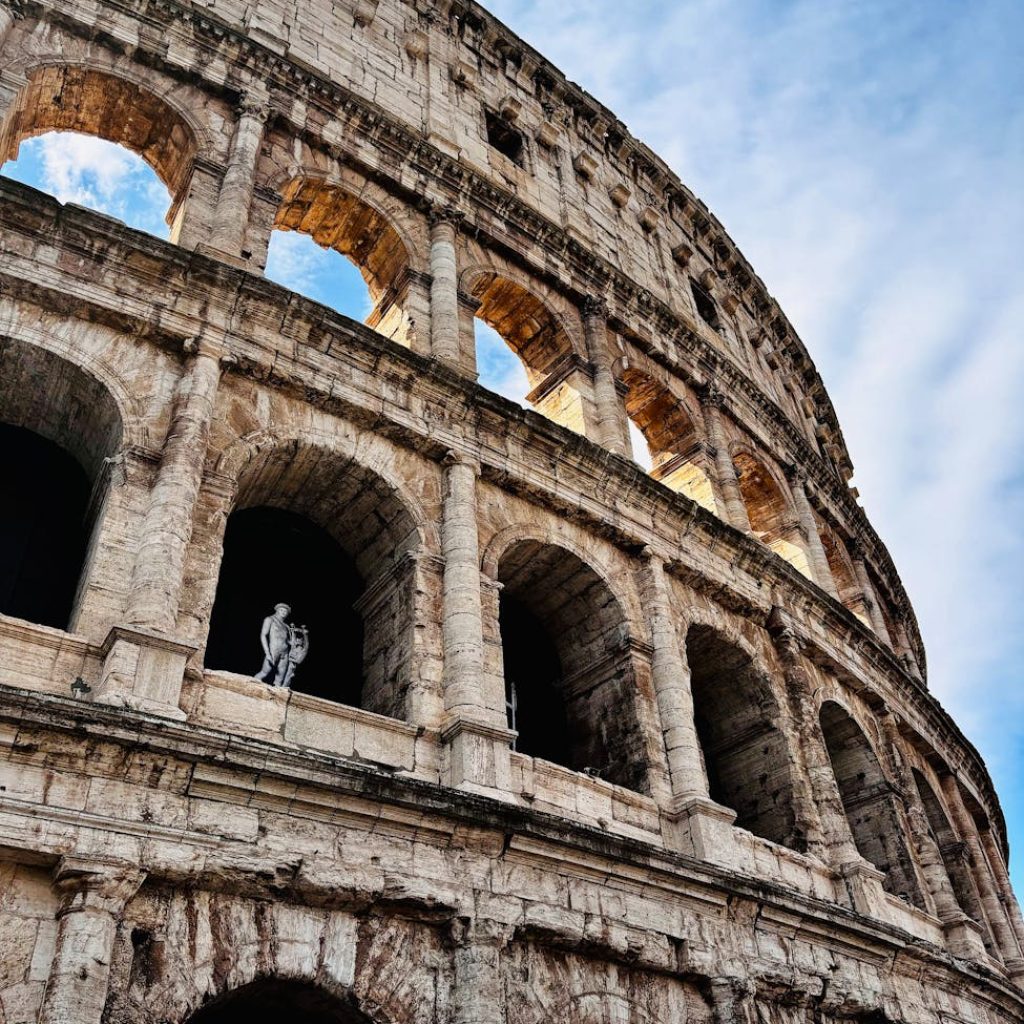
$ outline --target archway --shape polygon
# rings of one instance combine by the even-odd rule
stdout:
[[[17,159],[22,141],[51,133],[75,133],[112,143],[141,158],[151,168],[171,198],[165,218],[172,240],[176,240],[181,224],[183,208],[198,146],[194,133],[182,117],[162,99],[133,82],[96,70],[75,66],[46,66],[36,70],[9,110],[0,129],[0,164]]]
[[[220,996],[188,1017],[184,1024],[280,1024],[283,1020],[291,1024],[371,1024],[371,1019],[348,1002],[312,983],[285,979],[261,979]]]
[[[648,773],[636,705],[636,680],[628,644],[629,631],[621,606],[599,574],[576,555],[561,546],[524,539],[504,551],[498,566],[498,580],[504,585],[498,602],[506,691],[520,735],[517,750],[580,771],[588,771],[608,781],[644,792],[648,791]]]
[[[414,327],[408,312],[410,283],[408,249],[394,226],[380,211],[343,187],[315,177],[296,177],[286,186],[274,223],[275,231],[268,250],[267,275],[366,324],[400,344],[411,347]],[[313,245],[303,243],[289,233],[308,236]],[[359,274],[352,274],[349,263]]]
[[[764,543],[808,578],[813,579],[808,557],[795,514],[791,510],[780,486],[765,467],[748,453],[740,451],[734,454],[733,459],[752,532]]]
[[[791,759],[786,738],[779,724],[780,709],[767,680],[758,673],[749,655],[709,626],[698,625],[690,628],[686,641],[686,654],[691,677],[695,722],[712,800],[736,811],[736,825],[770,841],[798,849],[803,847],[794,812]]]
[[[76,618],[76,596],[87,568],[89,540],[101,515],[107,484],[107,460],[120,448],[123,427],[116,404],[103,385],[76,366],[44,349],[0,338],[0,466],[8,483],[0,503],[0,612],[61,629],[70,628]]]
[[[640,432],[649,452],[652,476],[674,491],[684,494],[710,511],[715,512],[716,507],[711,480],[701,463],[703,456],[701,438],[685,405],[664,386],[639,369],[628,368],[620,378],[626,388],[625,405],[627,416]]]
[[[500,388],[507,396],[523,402],[558,423],[581,434],[586,434],[585,403],[571,339],[559,317],[538,297],[522,285],[494,272],[476,274],[471,280],[471,294],[478,302],[476,318],[499,336],[522,364],[528,390],[521,396]],[[485,339],[478,331],[477,346],[479,352]],[[504,367],[504,378],[512,379]]]
[[[961,910],[980,926],[983,939],[990,952],[995,952],[993,941],[963,847],[946,814],[941,801],[922,773],[915,767],[912,772],[916,789],[924,810],[929,829],[937,846],[955,898]]]
[[[295,675],[294,689],[396,718],[404,718],[411,670],[414,618],[411,595],[415,561],[409,556],[419,548],[420,536],[416,520],[395,488],[377,474],[352,459],[321,447],[283,444],[260,454],[242,471],[236,504],[225,531],[224,552],[212,614],[206,657],[207,667],[253,674],[261,667],[260,627],[279,601],[292,607],[291,622],[309,627],[309,655]]]
[[[923,908],[924,904],[905,838],[892,787],[885,777],[875,753],[867,737],[850,714],[837,703],[827,700],[820,710],[820,724],[845,812],[857,850],[867,860],[884,874],[883,884],[887,891]]]
[[[861,620],[870,628],[871,624],[865,601],[865,596],[845,546],[842,541],[830,527],[818,521],[817,525],[828,564],[841,603]]]

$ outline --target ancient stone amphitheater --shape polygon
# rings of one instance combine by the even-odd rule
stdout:
[[[616,117],[470,0],[3,0],[0,4],[0,162],[30,137],[58,129],[91,133],[140,153],[172,193],[170,243],[5,179],[0,182],[0,441],[5,473],[0,564],[0,1014],[3,1024],[295,1022],[299,1024],[853,1024],[987,1024],[1024,1020],[1024,926],[1008,882],[1005,824],[982,760],[929,693],[916,621],[891,560],[857,503],[841,431],[813,362],[766,287],[713,215]],[[303,232],[357,264],[375,304],[364,325],[268,282],[262,272],[274,230]],[[258,682],[261,622],[283,600],[312,638],[292,690]],[[525,365],[529,412],[476,383],[475,319],[492,326]],[[650,473],[630,458],[629,421],[647,439]]]

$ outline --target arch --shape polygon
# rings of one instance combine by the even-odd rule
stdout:
[[[757,667],[749,652],[714,627],[693,623],[686,636],[686,655],[691,677],[695,721],[711,798],[736,812],[736,825],[768,840],[800,850],[804,845],[795,816],[791,756],[781,720],[781,709],[767,677]]]
[[[912,773],[915,787],[925,813],[928,828],[939,850],[940,856],[956,900],[961,910],[979,925],[983,939],[990,952],[995,951],[992,939],[967,858],[965,846],[956,833],[944,809],[942,802],[922,772],[914,766]]]
[[[90,538],[95,536],[108,485],[107,466],[123,442],[123,423],[118,405],[104,385],[72,362],[36,346],[0,336],[0,448],[5,478],[19,483],[8,488],[2,506],[3,528],[0,532],[0,612],[66,630],[74,622],[90,558]]]
[[[334,608],[333,628],[324,621],[318,634],[310,632],[310,656],[318,643],[323,674],[309,680],[310,692],[392,717],[404,718],[413,648],[414,612],[410,596],[417,555],[424,547],[418,518],[395,486],[355,455],[311,442],[280,442],[267,435],[258,435],[250,445],[241,444],[221,456],[220,467],[238,469],[236,497],[225,534],[225,552],[212,611],[206,663],[211,667],[251,673],[257,668],[259,625],[279,601],[297,610],[303,604],[323,621],[326,607]],[[309,566],[284,566],[275,579],[274,559],[276,551],[307,553]],[[288,581],[300,588],[305,580],[308,593],[286,594],[274,589]],[[257,521],[257,530],[248,532],[240,526],[246,518]],[[246,605],[249,623],[239,618],[238,603]],[[328,590],[330,596],[314,608],[320,589]],[[246,539],[233,551],[232,536]],[[303,688],[301,669],[296,675],[297,688]]]
[[[200,143],[194,120],[152,89],[124,75],[79,64],[49,63],[37,66],[28,73],[28,81],[12,105],[0,133],[0,163],[16,157],[22,140],[54,131],[76,132],[94,136],[121,145],[140,156],[151,166],[174,199],[167,216],[168,224],[173,220],[185,194]]]
[[[637,681],[626,614],[605,579],[577,554],[558,544],[523,538],[506,545],[497,560],[494,578],[500,583],[499,616],[506,692],[520,736],[519,750],[579,771],[588,770],[611,782],[643,792],[649,791],[647,757],[639,723]]]
[[[264,977],[220,995],[198,1009],[185,1019],[184,1024],[279,1024],[283,1020],[298,1024],[371,1024],[371,1018],[356,1007],[350,998],[343,998],[314,982],[287,978]]]
[[[849,711],[834,701],[825,701],[819,712],[819,721],[844,809],[857,851],[884,875],[883,884],[887,891],[923,908],[924,904],[905,837],[894,791],[887,779],[870,741]]]
[[[628,365],[622,373],[620,379],[626,390],[624,402],[627,415],[643,435],[651,457],[651,475],[673,490],[684,494],[712,512],[717,511],[711,480],[705,467],[702,437],[695,425],[698,421],[684,402],[664,385],[642,370]]]
[[[808,578],[814,579],[804,541],[800,533],[798,521],[787,495],[787,490],[762,460],[745,448],[734,447],[733,460],[752,532],[764,543]]]
[[[349,187],[321,174],[300,172],[281,187],[282,198],[273,225],[275,229],[306,234],[321,248],[335,251],[350,260],[359,271],[368,288],[374,307],[365,321],[368,325],[402,344],[411,345],[412,326],[406,309],[410,282],[411,246],[395,226],[394,219],[378,205],[367,199],[363,189],[358,195]]]
[[[831,574],[836,586],[839,599],[843,605],[864,622],[870,629],[871,623],[865,603],[864,594],[845,545],[833,529],[816,517],[816,523]]]

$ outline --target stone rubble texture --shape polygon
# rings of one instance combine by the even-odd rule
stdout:
[[[0,421],[33,430],[70,451],[93,481],[92,538],[67,631],[0,615],[0,1024],[211,1021],[231,993],[278,992],[301,1020],[315,996],[339,1021],[566,1024],[993,1024],[1024,1020],[1024,925],[1008,880],[1005,823],[982,760],[930,694],[917,623],[890,558],[857,503],[841,431],[812,360],[768,291],[710,211],[609,112],[477,5],[465,0],[0,0],[0,163],[26,139],[57,128],[95,134],[139,152],[172,192],[170,243],[0,179]],[[231,510],[269,504],[306,515],[339,540],[366,581],[363,707],[356,709],[203,667],[225,527]],[[510,749],[498,610],[505,592],[551,625],[573,737],[567,768]],[[272,230],[302,231],[358,263],[375,305],[364,326],[270,283],[261,275]],[[476,384],[474,319],[493,325],[524,363],[531,388],[527,412]],[[630,418],[651,447],[650,475],[628,459]],[[518,161],[488,143],[488,125],[522,143]],[[92,692],[75,701],[69,685],[80,675]]]

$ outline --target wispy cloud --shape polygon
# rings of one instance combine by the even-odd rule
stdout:
[[[866,509],[892,552],[918,613],[929,654],[931,687],[987,756],[1019,847],[1024,846],[1024,798],[1017,796],[1024,762],[1024,533],[1024,337],[1024,263],[1018,256],[1024,228],[1024,68],[1015,47],[1024,29],[1024,7],[1012,0],[984,0],[968,5],[941,0],[843,2],[839,0],[655,0],[630,6],[606,0],[566,0],[555,8],[538,0],[490,0],[489,7],[619,115],[710,204],[786,310],[824,375],[850,447]]]
[[[349,259],[335,250],[322,248],[308,235],[291,231],[275,231],[271,237],[266,268],[266,277],[355,319],[365,319],[374,308],[367,286],[358,269]]]

